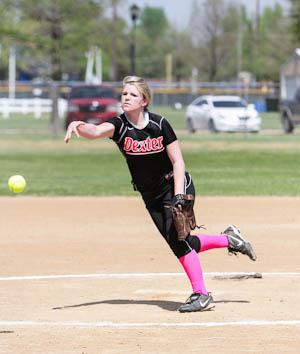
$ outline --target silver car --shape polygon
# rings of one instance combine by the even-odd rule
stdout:
[[[249,104],[239,96],[225,96],[203,95],[195,99],[191,104],[187,106],[186,117],[186,125],[189,132],[193,133],[198,130],[203,129],[208,129],[212,132],[259,132],[261,128],[261,118],[258,113],[253,104]]]

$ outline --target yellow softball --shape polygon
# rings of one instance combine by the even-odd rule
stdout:
[[[24,177],[20,175],[14,175],[10,177],[8,181],[8,187],[12,193],[22,193],[26,187],[26,181]]]

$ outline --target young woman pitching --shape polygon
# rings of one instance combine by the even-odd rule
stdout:
[[[124,113],[117,117],[111,119],[98,126],[80,121],[74,121],[68,127],[65,137],[65,142],[68,143],[74,133],[79,136],[89,139],[104,138],[111,138],[117,145],[126,160],[132,179],[133,188],[140,192],[146,207],[153,221],[184,269],[190,281],[193,291],[192,295],[179,308],[179,312],[191,312],[205,310],[213,301],[212,295],[207,291],[200,262],[197,254],[213,248],[226,248],[233,253],[239,252],[248,256],[251,260],[256,261],[255,253],[249,242],[245,241],[240,232],[234,225],[230,225],[221,234],[213,235],[197,234],[193,235],[189,234],[184,241],[179,241],[171,210],[168,206],[173,205],[179,206],[184,204],[183,196],[188,194],[195,196],[195,191],[191,175],[185,171],[185,165],[177,138],[172,128],[166,119],[161,116],[148,111],[148,106],[151,101],[151,91],[146,81],[142,78],[134,76],[124,77],[121,102]]]

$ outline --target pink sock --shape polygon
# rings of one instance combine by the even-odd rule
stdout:
[[[190,281],[194,293],[199,293],[207,295],[208,293],[205,286],[203,274],[200,262],[197,254],[195,250],[192,250],[191,252],[186,255],[179,258],[179,260],[183,267]]]
[[[196,235],[195,235],[200,241],[201,246],[200,251],[201,252],[211,249],[216,248],[221,248],[228,247],[228,239],[226,235],[225,234],[215,235],[210,235],[198,234]]]

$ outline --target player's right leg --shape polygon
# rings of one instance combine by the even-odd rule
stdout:
[[[202,311],[208,307],[212,301],[212,296],[208,292],[205,285],[205,281],[200,261],[197,252],[199,252],[200,243],[197,237],[193,238],[192,246],[186,241],[178,241],[177,233],[175,228],[170,209],[164,207],[164,203],[157,203],[153,202],[152,204],[148,204],[147,208],[155,224],[160,232],[167,242],[176,257],[177,257],[190,281],[193,293],[184,304],[180,306],[178,310],[181,312],[189,312]]]

